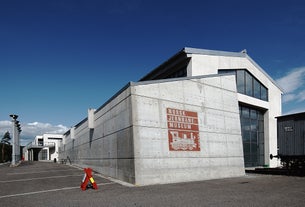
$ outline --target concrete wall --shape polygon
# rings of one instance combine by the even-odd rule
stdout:
[[[238,104],[234,75],[224,76],[214,76],[133,83],[122,91],[94,113],[94,129],[88,129],[88,120],[84,120],[74,128],[74,138],[67,132],[60,150],[60,159],[69,156],[73,164],[83,167],[90,167],[104,175],[119,179],[137,185],[143,185],[180,182],[239,176],[244,175],[244,166]],[[184,149],[176,150],[170,149],[170,133],[167,113],[169,109],[194,113],[197,118],[194,124],[198,129],[194,134],[198,133],[196,149]]]
[[[134,169],[133,142],[132,132],[130,88],[127,88],[104,106],[95,111],[93,119],[94,119],[94,126],[93,130],[88,127],[88,120],[86,119],[74,127],[73,137],[71,139],[71,133],[66,133],[66,134],[63,144],[60,149],[60,158],[65,160],[68,156],[73,164],[83,167],[90,167],[94,170],[99,172],[104,175],[119,179],[133,184],[135,180]]]
[[[226,177],[240,176],[244,175],[244,166],[242,142],[236,89],[234,76],[210,76],[212,77],[188,79],[181,81],[171,81],[156,83],[142,84],[132,87],[132,101],[134,144],[135,167],[136,183],[138,185],[192,181]],[[198,116],[200,151],[169,151],[169,145],[167,115],[167,108],[197,112]]]

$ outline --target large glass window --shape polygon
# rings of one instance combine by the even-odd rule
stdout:
[[[264,165],[264,123],[263,114],[262,112],[255,109],[244,106],[240,106],[240,116],[242,136],[243,144],[244,158],[245,166],[247,167],[260,166]]]
[[[243,94],[259,99],[266,101],[268,101],[268,89],[261,83],[250,73],[247,70],[243,69],[239,69],[235,70],[229,70],[230,71],[230,72],[235,71],[236,76],[237,92]],[[222,74],[227,72],[228,70],[223,69],[225,70],[219,70],[219,73]]]
[[[47,149],[42,149],[39,153],[39,160],[47,160],[47,153],[48,153]]]

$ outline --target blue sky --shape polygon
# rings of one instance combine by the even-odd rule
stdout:
[[[18,114],[23,130],[21,134],[22,142],[26,143],[36,135],[47,132],[64,132],[87,116],[87,108],[98,108],[129,81],[136,81],[184,47],[192,47],[206,49],[238,52],[246,48],[249,55],[275,80],[279,83],[286,92],[283,98],[283,114],[305,111],[305,1],[287,1],[259,0],[255,1],[223,0],[154,1],[146,0],[10,0],[0,0],[0,89],[1,93],[0,118],[0,137],[10,127],[9,114],[13,113]]]

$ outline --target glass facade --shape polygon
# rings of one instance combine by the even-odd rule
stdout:
[[[238,77],[237,81],[239,84],[238,92],[252,97],[266,101],[268,101],[267,90],[267,88],[262,84],[251,74],[246,70],[236,70],[236,74],[237,72],[239,79]]]
[[[263,112],[246,106],[239,106],[240,114],[241,128],[243,143],[244,158],[245,166],[246,167],[260,166],[264,165],[264,119]]]
[[[39,153],[39,160],[48,160],[47,153],[48,155],[48,150],[46,149],[42,149]]]
[[[239,69],[233,70],[229,69],[231,70],[219,70],[219,74],[227,73],[230,72],[234,72],[236,76],[237,90],[237,92],[243,94],[259,99],[266,101],[268,101],[268,91],[266,87],[261,83],[250,73],[245,69]]]
[[[265,164],[264,161],[264,112],[248,106],[241,105],[239,106],[240,114],[241,130],[242,134],[243,144],[244,157],[245,167],[249,167],[262,166]],[[227,70],[219,70],[219,74],[232,73],[236,75],[236,80],[237,92],[249,96],[256,98],[261,100],[268,101],[268,91],[266,87],[261,83],[249,72],[245,69],[231,69]]]

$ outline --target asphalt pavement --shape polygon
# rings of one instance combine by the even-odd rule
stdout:
[[[212,180],[193,182],[145,186],[131,186],[115,180],[103,177],[96,173],[93,173],[93,178],[98,185],[98,189],[88,189],[83,191],[80,187],[84,174],[83,169],[63,164],[48,162],[23,162],[17,167],[9,167],[10,164],[0,165],[0,206],[11,207],[27,206],[44,207],[52,206],[56,207],[75,206],[87,207],[92,206],[158,206],[227,206],[274,206],[278,207],[283,206],[305,206],[305,177],[270,175],[248,174],[243,177]]]

